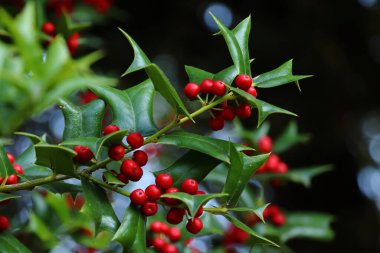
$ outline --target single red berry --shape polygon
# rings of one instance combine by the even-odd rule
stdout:
[[[241,74],[237,76],[235,80],[235,83],[237,87],[244,90],[248,90],[251,87],[252,83],[252,79],[249,75],[243,74]]]
[[[0,216],[0,231],[3,231],[9,228],[10,224],[10,223],[9,219],[5,216]]]
[[[6,177],[0,177],[0,186],[2,184],[5,178]]]
[[[198,182],[196,180],[189,178],[187,179],[185,179],[181,185],[181,190],[186,193],[193,195],[194,193],[195,195],[198,190]]]
[[[226,93],[227,89],[226,84],[222,81],[221,81],[217,80],[219,81],[214,81],[214,83],[212,87],[212,93],[217,96],[222,96]]]
[[[52,36],[54,35],[56,29],[54,24],[51,22],[45,22],[42,26],[42,30],[44,33],[49,35]]]
[[[131,202],[136,205],[141,205],[147,201],[147,197],[145,193],[142,189],[135,189],[130,195]]]
[[[88,90],[89,91],[85,91],[80,94],[80,103],[83,104],[87,104],[94,100],[98,98],[98,96],[94,93],[93,92]]]
[[[267,171],[266,163],[265,163],[259,167],[256,172],[258,174],[259,174],[263,173]]]
[[[236,109],[236,115],[241,119],[246,119],[250,117],[251,115],[251,109],[249,105],[245,103],[241,103]]]
[[[167,234],[170,228],[166,223],[162,223],[161,232],[165,234]]]
[[[194,100],[196,98],[200,91],[200,86],[195,83],[187,83],[185,87],[184,88],[184,93],[190,100]]]
[[[195,215],[195,217],[200,217],[203,213],[204,210],[202,205],[198,210]]]
[[[117,174],[116,176],[118,179],[119,180],[125,184],[128,184],[129,182],[128,178],[123,174],[121,173]]]
[[[264,210],[263,215],[264,219],[268,219],[272,218],[272,217],[280,212],[278,207],[276,205],[272,204],[270,205]]]
[[[266,162],[266,167],[267,171],[275,173],[276,171],[277,173],[277,169],[281,161],[278,155],[272,153],[268,158],[268,160]]]
[[[205,79],[201,82],[200,87],[200,91],[203,93],[210,93],[212,92],[212,88],[214,83],[214,81],[210,79]]]
[[[164,198],[164,202],[169,205],[176,205],[180,204],[180,201],[176,199],[172,198],[166,198],[168,197]],[[171,188],[166,189],[165,194],[172,193],[174,193],[179,192],[178,188],[174,187],[169,187]]]
[[[209,118],[208,123],[209,127],[214,131],[218,131],[224,128],[224,122],[223,118],[219,117],[215,117],[217,118]]]
[[[160,197],[161,195],[161,191],[156,185],[152,184],[153,185],[149,185],[145,190],[146,195],[147,195],[149,200],[153,201],[157,201]]]
[[[226,106],[220,114],[220,115],[223,119],[227,121],[231,121],[234,120],[235,116],[235,113],[233,108],[228,106]]]
[[[142,206],[141,210],[143,215],[146,216],[151,216],[157,213],[158,209],[158,206],[156,202],[146,201],[146,202],[142,204]]]
[[[120,171],[123,175],[125,175],[127,179],[135,182],[140,180],[143,174],[143,171],[133,160],[127,159],[125,160],[124,160],[121,166]]]
[[[14,157],[10,152],[6,152],[7,156],[9,160],[12,164],[15,162],[15,158]]]
[[[136,132],[131,132],[127,137],[127,141],[130,146],[135,149],[139,148],[143,145],[144,141],[144,139],[142,135],[140,133]]]
[[[257,97],[257,91],[252,85],[246,92],[251,95],[255,97]]]
[[[199,189],[196,193],[196,195],[205,195],[206,193],[204,191],[200,190]]]
[[[242,244],[249,240],[249,234],[245,231],[235,226],[233,226],[233,230],[232,235],[235,242],[238,243]]]
[[[13,164],[13,167],[18,174],[24,174],[24,171],[21,165],[17,164]]]
[[[259,140],[258,145],[259,150],[263,153],[267,153],[271,152],[273,145],[271,137],[267,136],[264,136]]]
[[[172,242],[176,242],[180,240],[181,238],[181,231],[180,229],[176,227],[171,227],[173,228],[170,228],[167,234],[166,234],[170,240]]]
[[[170,174],[166,173],[161,173],[156,176],[155,182],[158,187],[163,189],[167,189],[171,187],[173,184],[173,180]]]
[[[150,228],[151,232],[154,233],[161,233],[162,231],[162,227],[163,223],[159,221],[155,221],[151,223]]]
[[[272,220],[273,225],[278,226],[282,226],[284,225],[286,221],[286,217],[282,214],[284,213],[278,212],[277,214],[273,215]]]
[[[181,208],[170,208],[170,209],[167,214],[166,218],[169,223],[175,225],[181,223],[185,214],[185,210]]]
[[[69,50],[72,56],[73,55],[74,55],[77,50],[79,46],[79,40],[80,36],[79,33],[75,33],[73,34],[68,38],[67,43]]]
[[[12,175],[10,175],[7,179],[6,184],[9,185],[17,184],[18,182],[18,176],[14,174]]]
[[[120,130],[118,126],[116,125],[109,125],[104,128],[102,133],[104,136]]]
[[[201,219],[199,218],[194,218],[193,220],[189,219],[186,226],[187,229],[190,233],[195,234],[199,233],[202,229],[203,227],[203,223]]]
[[[108,152],[108,156],[113,160],[117,161],[121,160],[124,156],[125,152],[124,147],[121,145],[115,145],[111,147],[110,147]]]
[[[287,172],[288,172],[288,167],[286,163],[282,162],[281,161],[277,167],[277,173],[283,174]]]
[[[178,250],[176,246],[172,244],[168,244],[162,249],[162,253],[178,253]]]
[[[78,154],[74,157],[74,160],[81,162],[86,162],[91,160],[94,156],[92,152],[88,147],[80,145],[76,146],[75,146],[73,150]]]
[[[161,251],[167,244],[167,243],[164,238],[157,237],[153,239],[153,242],[152,242],[155,249]]]
[[[133,153],[133,159],[136,163],[136,164],[140,166],[144,166],[146,165],[148,161],[148,157],[147,153],[141,150],[138,150]]]

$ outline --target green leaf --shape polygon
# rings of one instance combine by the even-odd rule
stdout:
[[[265,223],[265,221],[263,215],[264,210],[271,204],[269,203],[262,206],[254,208],[244,207],[242,207],[228,208],[228,211],[239,212],[252,212],[256,214],[260,219],[261,221]]]
[[[194,83],[199,84],[205,79],[213,79],[214,75],[214,74],[211,73],[195,67],[189,66],[185,66],[185,70],[189,78],[189,81]]]
[[[296,82],[302,79],[307,78],[312,76],[308,75],[293,75],[292,72],[292,61],[294,60],[289,60],[283,64],[279,67],[273,70],[257,76],[253,79],[253,83],[258,87],[263,88],[269,88],[274,87],[293,82]],[[298,87],[298,83],[296,83]]]
[[[319,166],[315,166],[300,168],[295,168],[290,170],[286,173],[282,174],[274,173],[268,173],[257,175],[255,177],[256,179],[266,181],[270,181],[274,179],[279,179],[292,182],[301,184],[305,186],[306,187],[310,187],[312,178],[318,175],[332,170],[332,165],[317,165]]]
[[[253,238],[252,242],[259,244],[266,244],[272,246],[278,247],[280,246],[270,240],[256,233],[256,232],[246,225],[233,216],[227,213],[224,213],[223,216],[227,219],[233,224],[237,227],[241,229],[250,234]]]
[[[146,252],[146,219],[141,213],[138,208],[131,204],[125,213],[122,223],[119,228],[116,232],[112,240],[119,242],[124,248],[124,252]]]
[[[116,185],[120,185],[124,186],[125,184],[125,183],[119,180],[115,175],[108,171],[105,171],[103,174],[105,178],[107,183],[110,184]]]
[[[92,90],[100,97],[105,100],[107,104],[111,107],[113,116],[112,123],[116,125],[121,129],[128,129],[132,132],[137,131],[146,136],[158,131],[153,119],[153,105],[155,93],[152,83],[148,80],[146,81],[126,90],[119,90],[114,88],[103,86],[93,87]]]
[[[34,233],[43,241],[45,249],[46,248],[51,248],[55,246],[59,241],[58,239],[47,225],[43,219],[38,216],[32,211],[29,214],[29,219],[28,230]]]
[[[287,127],[282,133],[275,141],[274,145],[273,146],[273,152],[280,154],[291,148],[299,143],[305,143],[310,140],[310,135],[308,134],[301,134],[298,132],[298,128],[297,123],[293,120],[291,121],[290,121]]]
[[[0,203],[3,201],[11,199],[13,199],[21,197],[21,196],[16,195],[12,194],[1,193],[0,191]]]
[[[0,252],[13,253],[31,253],[31,251],[24,246],[21,242],[8,232],[3,232],[1,233],[0,234]]]
[[[40,137],[36,135],[30,133],[22,132],[16,132],[13,134],[18,135],[24,136],[28,138],[32,141],[33,144],[37,144],[45,141]]]
[[[3,145],[0,145],[0,177],[8,177],[9,175],[16,174],[16,172],[14,169],[7,156],[6,151]]]
[[[168,197],[180,200],[186,205],[190,213],[191,217],[194,217],[199,208],[204,205],[210,200],[215,198],[219,198],[228,196],[228,194],[226,193],[204,194],[206,195],[192,195],[182,192],[178,192],[174,193],[170,193],[161,195],[161,198]]]
[[[241,194],[246,186],[249,180],[256,170],[266,161],[270,154],[266,154],[257,156],[245,156],[241,153],[230,143],[230,157],[231,165],[227,175],[226,181],[224,185],[223,192],[230,194],[226,201],[227,205],[232,207],[236,205],[239,199]]]
[[[237,69],[235,65],[233,65],[215,74],[214,79],[215,80],[221,80],[227,84],[230,87],[238,74],[239,74]]]
[[[238,43],[242,52],[243,57],[246,68],[246,72],[250,77],[251,75],[250,63],[249,50],[249,36],[251,28],[251,16],[248,16],[248,17],[239,23],[232,31],[235,36]]]
[[[98,148],[99,150],[98,144],[98,140],[102,139],[100,137],[100,139],[96,137],[80,137],[76,138],[72,138],[66,139],[61,143],[58,145],[72,148],[78,145],[82,145],[87,147],[91,150],[94,155],[97,154]]]
[[[115,232],[120,224],[112,207],[109,201],[106,193],[103,189],[84,178],[81,179],[84,194],[85,196],[85,203],[82,209],[83,212],[93,219],[96,225],[96,229],[97,233],[104,230],[111,232]]]
[[[222,22],[211,13],[210,14],[219,28],[221,33],[224,38],[230,53],[232,59],[235,66],[238,71],[238,73],[247,73],[247,69],[251,66],[246,66],[246,64],[243,57],[243,53],[235,36],[233,32],[226,27]]]
[[[214,169],[217,165],[221,163],[220,160],[214,158],[200,152],[194,151],[189,151],[179,159],[166,169],[159,171],[154,172],[155,175],[162,173],[168,173],[172,176],[173,180],[173,185],[178,188],[186,178],[191,178],[200,182],[207,176],[210,171]]]
[[[44,144],[38,144],[34,146],[35,148],[36,156],[36,160],[35,164],[43,166],[48,167],[58,174],[73,176],[75,175],[75,166],[73,162],[73,158],[77,154],[72,150],[63,146]]]
[[[54,211],[55,213],[59,218],[61,222],[61,223],[65,223],[71,220],[70,211],[66,201],[66,198],[60,194],[56,194],[48,191],[46,196],[45,199],[46,201]]]
[[[257,99],[243,90],[232,87],[230,89],[237,95],[250,105],[255,107],[258,111],[258,126],[260,126],[266,118],[270,115],[274,113],[279,113],[286,114],[294,116],[298,116],[297,115],[291,112],[281,108],[275,106],[261,100]]]
[[[229,155],[229,142],[227,141],[199,135],[181,130],[176,130],[171,133],[160,138],[157,143],[162,144],[169,145],[173,145],[178,147],[191,149],[208,155],[217,159],[225,162],[230,163]],[[236,144],[235,144],[238,151],[249,149],[248,147]]]
[[[166,100],[170,105],[177,109],[177,112],[185,115],[191,119],[192,118],[187,110],[184,105],[173,86],[167,77],[157,65],[153,63],[151,63],[147,56],[132,38],[126,32],[119,28],[119,29],[124,35],[127,39],[131,45],[134,51],[134,60],[130,66],[123,75],[123,76],[134,72],[143,69],[145,70],[148,76],[153,83],[155,90],[159,92]]]
[[[102,121],[104,114],[105,108],[105,104],[102,100],[98,99],[91,102],[87,104],[82,106],[78,106],[74,105],[68,101],[61,99],[60,102],[60,107],[63,113],[65,121],[65,126],[63,138],[64,140],[73,138],[82,137],[99,137],[101,132],[102,125]]]

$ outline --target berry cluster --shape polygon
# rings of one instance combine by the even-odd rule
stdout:
[[[66,42],[71,55],[74,55],[77,50],[79,46],[79,44],[80,34],[76,32],[72,34],[68,37]],[[43,24],[41,29],[43,30],[41,31],[50,37],[50,39],[46,41],[46,44],[48,44],[55,38],[56,34],[56,28],[54,24],[52,22],[48,21]]]
[[[155,250],[165,253],[177,253],[178,251],[177,247],[176,246],[172,244],[180,240],[181,238],[181,233],[180,229],[174,226],[172,227],[168,226],[166,223],[158,221],[153,221],[150,226],[150,230],[153,235],[153,239],[150,242],[151,246],[153,246]]]
[[[286,218],[284,214],[277,205],[271,204],[264,210],[263,215],[263,216],[265,220],[269,220],[273,225],[278,226],[283,226],[286,222]]]

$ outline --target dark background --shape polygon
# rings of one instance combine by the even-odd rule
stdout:
[[[334,171],[316,178],[311,189],[307,189],[294,185],[278,190],[278,201],[288,210],[316,210],[331,213],[337,217],[333,225],[336,232],[336,239],[330,243],[300,240],[290,242],[290,246],[299,252],[380,252],[378,210],[375,203],[370,201],[360,192],[357,182],[357,172],[365,165],[375,165],[368,155],[368,141],[360,130],[361,125],[368,115],[378,115],[379,100],[380,24],[380,14],[376,0],[346,1],[313,0],[273,1],[136,1],[116,2],[128,14],[121,20],[117,20],[106,27],[99,27],[98,33],[106,37],[107,56],[100,65],[108,66],[112,65],[121,74],[133,59],[132,51],[127,42],[114,27],[119,26],[126,30],[140,45],[151,59],[157,58],[158,62],[178,84],[183,85],[187,82],[183,65],[192,65],[211,71],[217,71],[232,64],[225,44],[221,36],[212,36],[212,31],[205,25],[203,14],[210,4],[222,3],[232,12],[232,27],[248,15],[252,14],[251,57],[256,59],[252,65],[254,75],[268,71],[294,57],[294,74],[311,74],[315,77],[301,81],[302,93],[299,93],[295,86],[289,85],[259,92],[259,97],[272,103],[283,107],[300,115],[298,121],[301,131],[313,133],[313,139],[311,143],[291,151],[284,159],[290,164],[296,166],[331,163],[335,166]],[[270,117],[275,133],[280,131],[289,118],[275,115]],[[169,64],[164,63],[169,54]],[[121,79],[126,83],[131,79]]]

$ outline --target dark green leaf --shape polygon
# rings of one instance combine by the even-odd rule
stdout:
[[[0,191],[0,203],[3,201],[11,199],[13,199],[21,197],[21,196],[16,195],[12,194],[1,193]]]
[[[251,77],[250,61],[249,54],[249,36],[251,28],[251,18],[249,15],[248,17],[239,23],[232,31],[235,36],[238,43],[242,52],[243,57],[246,68],[246,70],[245,74],[247,74]]]
[[[289,114],[287,115],[297,116],[297,115],[293,113],[278,107],[272,105],[268,103],[261,100],[257,99],[243,90],[231,87],[231,90],[237,95],[250,105],[255,107],[258,111],[258,126],[260,126],[263,122],[270,114],[276,113]]]
[[[116,185],[120,185],[124,186],[126,184],[124,183],[118,179],[115,175],[108,171],[105,171],[103,174],[105,178],[107,183],[110,184]]]
[[[129,208],[126,211],[122,223],[119,228],[114,235],[113,240],[118,242],[124,246],[124,252],[142,252],[140,253],[146,252],[146,219],[141,213],[138,208],[131,204]]]
[[[215,80],[221,80],[223,81],[230,87],[238,74],[238,73],[237,69],[235,65],[233,65],[215,74],[214,79]]]
[[[293,120],[291,121],[290,121],[286,129],[282,132],[281,136],[276,139],[274,144],[273,147],[273,152],[277,153],[279,154],[284,152],[299,143],[305,143],[310,140],[310,135],[308,134],[301,134],[298,132],[298,128],[297,123]]]
[[[82,245],[86,246],[90,248],[102,249],[106,249],[108,247],[113,235],[108,231],[102,231],[95,236],[97,237],[89,237],[86,235],[81,234],[76,236],[75,239]]]
[[[265,223],[265,221],[263,215],[264,210],[271,204],[269,203],[262,206],[254,208],[244,207],[242,207],[228,208],[229,211],[238,212],[252,212],[256,214],[260,219],[261,221]]]
[[[293,75],[292,72],[292,60],[290,60],[283,64],[279,67],[273,70],[257,76],[253,79],[254,84],[258,87],[263,88],[269,88],[274,87],[293,82],[295,82],[308,77],[312,77],[309,75]],[[298,82],[297,85],[298,87]]]
[[[16,172],[14,169],[7,156],[6,151],[3,145],[0,145],[0,177],[8,177],[9,175],[16,174]]]
[[[36,135],[30,133],[22,132],[16,132],[13,134],[18,135],[19,135],[27,137],[31,140],[33,144],[37,144],[41,142],[44,142],[42,138]]]
[[[45,144],[38,144],[33,147],[35,147],[36,157],[37,158],[35,164],[48,167],[54,171],[58,174],[73,176],[75,175],[75,167],[73,161],[73,157],[77,155],[73,150],[66,148],[62,146]]]
[[[53,182],[51,183],[42,185],[41,187],[53,193],[61,193],[59,194],[68,193],[77,193],[82,192],[82,187],[79,185],[71,184],[63,182]]]
[[[207,176],[209,172],[213,169],[219,164],[221,163],[220,160],[214,158],[200,152],[194,151],[190,151],[184,155],[170,166],[167,169],[155,172],[156,175],[162,173],[168,173],[172,176],[173,180],[173,184],[175,187],[179,187],[183,181],[187,178],[191,178],[196,180],[200,182]]]
[[[106,193],[103,189],[84,178],[81,179],[83,190],[85,197],[85,203],[82,210],[83,212],[93,219],[96,225],[96,229],[97,233],[104,230],[112,232],[116,231],[120,224],[109,201]]]
[[[68,101],[62,99],[60,102],[60,106],[62,110],[64,116],[65,122],[65,126],[63,140],[68,139],[82,137],[99,137],[100,135],[105,108],[105,104],[102,100],[98,99],[91,102],[87,104],[82,106],[78,106],[74,105]]]
[[[211,73],[195,67],[189,66],[185,66],[185,70],[189,78],[189,81],[194,83],[199,84],[205,79],[213,79],[214,74]]]
[[[14,237],[14,236],[7,232],[3,232],[1,233],[0,234],[0,252],[9,253],[31,253],[31,251],[24,246],[21,242]]]
[[[182,192],[178,192],[174,193],[170,193],[161,195],[161,198],[166,197],[168,197],[180,200],[187,206],[190,213],[191,217],[195,217],[194,216],[200,207],[204,205],[210,200],[214,198],[219,198],[228,196],[228,194],[226,193],[220,193],[201,195],[192,195]]]

